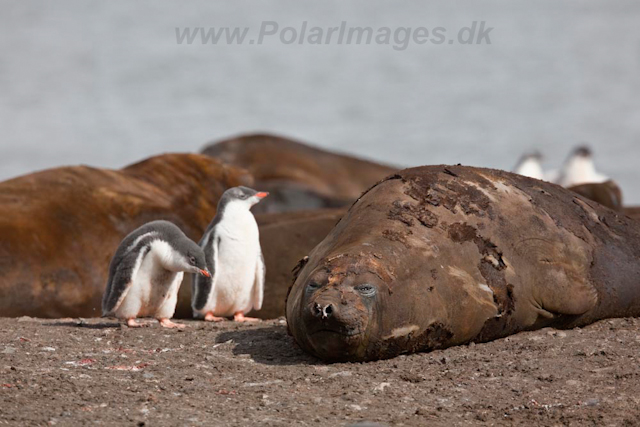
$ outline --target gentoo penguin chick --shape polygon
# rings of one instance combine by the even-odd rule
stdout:
[[[158,320],[163,327],[172,328],[182,328],[186,325],[173,323],[171,319],[176,307],[178,291],[183,279],[184,272],[197,273],[206,276],[210,276],[202,249],[190,239],[175,225],[167,221],[153,221],[142,226],[128,235],[119,246],[110,264],[108,281],[102,303],[103,316],[114,316],[120,319],[126,319],[129,327],[143,326],[135,321],[136,317],[152,316]]]
[[[542,157],[541,153],[536,151],[534,152],[524,154],[518,162],[514,169],[514,172],[521,175],[541,180],[544,179],[544,173],[541,164]]]
[[[195,276],[192,282],[192,306],[195,317],[203,317],[207,321],[220,321],[227,317],[233,316],[235,321],[258,321],[243,315],[252,310],[259,310],[262,306],[264,281],[266,272],[259,240],[259,229],[250,208],[269,194],[265,192],[259,192],[243,186],[228,189],[219,201],[216,215],[208,227],[199,244],[204,250],[207,265],[212,277]]]
[[[560,171],[557,183],[565,188],[590,183],[601,183],[607,181],[609,178],[601,174],[596,171],[591,150],[585,146],[580,146],[575,149],[566,161]]]

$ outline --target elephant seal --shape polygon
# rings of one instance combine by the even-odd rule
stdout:
[[[640,207],[625,207],[623,210],[624,214],[631,218],[635,220],[640,220]]]
[[[380,182],[358,199],[328,236],[299,265],[296,279],[288,295],[286,313],[289,330],[302,349],[326,361],[368,361],[474,342],[488,341],[526,330],[550,326],[568,328],[587,324],[603,318],[640,315],[640,224],[626,217],[556,185],[502,171],[460,166],[426,166],[401,171]]]
[[[151,220],[163,219],[175,223],[190,239],[199,240],[214,214],[219,197],[229,187],[252,184],[252,177],[244,170],[224,164],[207,156],[192,154],[167,154],[148,159],[120,170],[99,169],[85,166],[65,167],[42,171],[0,183],[0,305],[0,316],[75,317],[99,316],[102,296],[108,276],[109,262],[119,244],[128,233]],[[191,316],[189,287],[183,284],[179,299],[177,315]],[[179,313],[182,306],[187,313]]]
[[[256,187],[269,192],[271,196],[255,208],[253,212],[279,212],[348,206],[364,191],[376,182],[399,169],[393,167],[319,149],[287,138],[265,134],[251,134],[210,144],[202,150],[203,154],[218,158],[227,163],[247,169],[255,178]]]
[[[582,184],[570,187],[568,189],[581,195],[589,199],[597,202],[614,210],[619,211],[623,211],[623,205],[622,192],[619,186],[612,180],[608,180],[602,183],[592,183]]]
[[[259,227],[260,241],[264,256],[266,268],[266,275],[262,310],[251,312],[250,316],[266,319],[271,319],[284,316],[285,308],[285,299],[293,277],[292,270],[301,258],[308,255],[314,247],[324,239],[337,223],[345,212],[347,208],[337,208],[306,211],[301,211],[272,214],[256,214],[256,220]]]

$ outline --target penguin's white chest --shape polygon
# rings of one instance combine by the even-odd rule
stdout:
[[[534,160],[527,160],[520,166],[516,172],[521,175],[537,179],[544,179],[544,174],[542,168],[538,162]]]
[[[149,252],[141,259],[140,264],[132,278],[132,285],[125,298],[118,308],[115,313],[117,317],[122,318],[144,317],[149,316],[160,318],[171,318],[175,310],[178,291],[183,279],[183,272],[173,272],[164,268],[158,260],[159,256],[169,249],[164,247],[160,244],[154,244]]]
[[[258,227],[252,214],[247,211],[247,215],[239,216],[220,223],[216,233],[219,239],[215,278],[215,282],[205,311],[213,311],[216,316],[231,316],[238,312],[246,313],[254,307],[253,294],[253,289],[255,285],[257,264],[260,259],[260,248]]]
[[[591,158],[578,158],[572,160],[565,168],[562,175],[560,185],[567,187],[584,184],[593,183],[601,183],[607,181],[609,178],[599,173],[595,170],[595,166]]]

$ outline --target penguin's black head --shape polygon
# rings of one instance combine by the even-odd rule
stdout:
[[[261,201],[265,197],[270,193],[264,192],[259,192],[250,188],[242,186],[238,186],[226,190],[219,203],[219,210],[223,209],[229,202],[239,202],[248,206],[249,208]]]
[[[575,148],[573,152],[573,155],[579,157],[591,157],[592,155],[592,151],[590,147],[585,145],[583,145]]]
[[[536,150],[533,151],[524,153],[519,160],[515,168],[516,169],[517,169],[523,164],[528,161],[532,160],[540,162],[544,159],[544,157],[540,151]]]
[[[539,161],[541,161],[545,158],[544,157],[540,151],[536,150],[535,150],[528,153],[523,156],[526,159],[531,159]]]

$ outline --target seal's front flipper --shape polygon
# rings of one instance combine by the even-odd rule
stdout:
[[[517,253],[529,262],[518,264],[512,276],[507,280],[519,281],[529,289],[532,297],[531,303],[538,319],[548,319],[562,315],[573,316],[581,315],[595,308],[598,302],[598,293],[589,279],[589,274],[593,257],[592,250],[586,243],[570,233],[562,231],[563,239],[539,238],[531,238],[523,239],[517,249]],[[530,318],[525,323],[534,320]]]
[[[564,315],[581,315],[596,307],[598,300],[598,295],[596,289],[587,279],[587,272],[583,270],[582,266],[577,266],[574,259],[569,262],[560,262],[548,263],[554,266],[546,272],[547,285],[540,288],[544,291],[538,295],[538,300],[541,308],[552,313]]]
[[[596,289],[589,281],[587,277],[588,273],[584,271],[582,266],[576,266],[575,259],[568,262],[547,262],[547,268],[544,274],[546,283],[538,287],[539,290],[535,299],[539,305],[540,311],[545,311],[553,316],[562,315],[566,315],[573,316],[582,315],[595,308],[598,302],[598,295]],[[538,313],[544,317],[548,317],[542,313]],[[553,268],[548,268],[551,263]]]
[[[596,307],[598,299],[595,289],[583,285],[585,284],[577,284],[560,297],[555,292],[542,298],[542,308],[546,311],[563,315],[581,315]],[[560,293],[563,291],[557,291]]]

